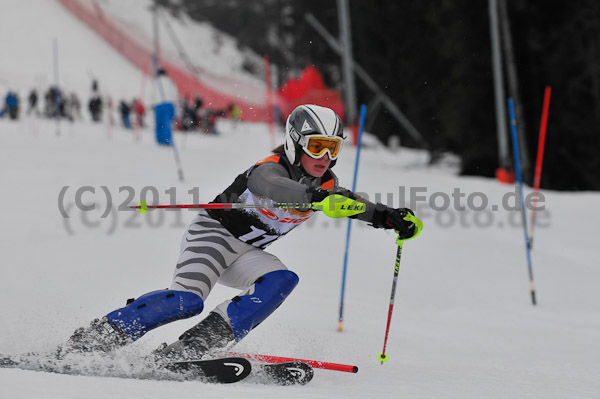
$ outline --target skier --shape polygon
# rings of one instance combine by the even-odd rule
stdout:
[[[170,288],[148,293],[95,321],[87,328],[77,330],[63,349],[70,351],[109,351],[137,340],[149,331],[161,325],[200,314],[203,310],[205,300],[216,283],[243,290],[239,295],[220,304],[196,325],[181,335],[177,341],[156,351],[157,358],[170,360],[199,359],[207,353],[217,351],[238,342],[279,307],[298,283],[298,276],[273,255],[263,249],[311,217],[313,210],[255,208],[235,210],[204,209],[194,218],[183,237],[179,256]],[[274,150],[272,155],[252,166],[236,178],[232,184],[214,199],[214,203],[237,202],[251,204],[268,199],[276,202],[297,203],[319,202],[335,192],[357,200],[357,195],[339,186],[337,178],[331,169],[335,165],[345,138],[340,118],[330,109],[314,105],[301,105],[292,111],[287,120],[285,131],[285,144]],[[379,203],[375,204],[361,199],[366,205],[366,212],[354,216],[376,228],[395,229],[402,239],[412,237],[416,229],[413,223],[404,219],[412,210],[405,208],[394,209]]]

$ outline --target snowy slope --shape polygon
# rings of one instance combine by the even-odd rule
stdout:
[[[51,85],[56,83],[53,52],[53,43],[56,39],[58,54],[58,83],[67,93],[76,92],[84,107],[91,92],[92,79],[97,79],[101,90],[104,94],[112,96],[114,101],[121,99],[131,100],[135,97],[140,97],[143,84],[143,75],[124,58],[113,50],[107,43],[75,18],[56,1],[34,0],[25,2],[16,0],[6,0],[2,2],[3,12],[0,13],[0,26],[2,37],[0,41],[0,52],[2,59],[0,63],[0,88],[3,98],[6,89],[17,90],[24,101],[31,88],[36,87],[44,91]]]
[[[417,211],[427,225],[421,237],[405,244],[388,349],[390,361],[382,366],[375,360],[382,347],[396,249],[393,234],[354,224],[346,296],[345,333],[336,332],[346,221],[335,222],[320,215],[268,248],[300,276],[300,284],[284,305],[238,346],[244,351],[303,357],[359,365],[358,375],[317,370],[314,380],[306,387],[276,387],[242,383],[232,386],[68,376],[0,368],[0,396],[14,398],[160,398],[171,397],[332,398],[402,397],[421,398],[597,398],[600,391],[600,317],[598,225],[598,193],[546,193],[545,227],[537,227],[533,260],[539,306],[529,304],[526,258],[518,214],[501,210],[494,212],[457,211],[435,212],[421,203]],[[110,140],[105,125],[61,123],[61,136],[55,136],[55,122],[27,118],[17,123],[0,118],[0,265],[2,316],[0,323],[0,354],[47,350],[64,341],[74,329],[148,291],[168,287],[183,231],[194,212],[138,214],[117,211],[100,218],[108,200],[100,187],[106,186],[116,207],[126,201],[128,186],[139,196],[145,186],[157,188],[161,202],[170,202],[165,191],[176,187],[178,204],[193,201],[187,190],[197,189],[200,201],[210,200],[253,162],[269,154],[268,128],[260,124],[233,125],[220,123],[221,137],[177,135],[186,181],[178,182],[171,150],[155,146],[150,130],[137,142],[130,131],[115,129]],[[49,36],[61,34],[61,53],[72,54],[73,71],[60,67],[75,89],[86,91],[90,83],[85,71],[90,65],[106,85],[122,91],[139,74],[53,2],[38,2],[34,8],[11,0],[14,19],[0,13],[2,38],[7,26],[20,29],[14,20],[28,18],[32,25],[46,28],[33,39],[19,35],[28,50],[2,40],[2,76],[27,89],[32,75],[45,73],[52,80]],[[460,177],[440,168],[427,168],[423,154],[404,150],[396,154],[375,147],[362,153],[358,188],[372,198],[390,193],[395,207],[400,204],[400,188],[422,187],[430,198],[434,192],[484,193],[493,205],[514,189],[489,179]],[[171,342],[201,316],[156,329],[127,350],[129,354],[146,353],[162,342]],[[335,168],[343,184],[350,187],[355,152],[348,145]],[[76,189],[85,186],[95,187],[97,194],[85,193],[84,203],[97,203],[98,211],[82,214],[73,204]],[[207,310],[236,292],[218,286],[207,302]],[[71,217],[64,220],[59,210],[59,192],[69,186],[63,202]],[[92,55],[108,63],[94,64]],[[75,56],[89,50],[87,58]],[[139,81],[130,89],[139,91]]]
[[[159,42],[162,56],[166,56],[184,68],[181,50],[198,71],[200,80],[215,85],[219,83],[213,79],[227,79],[234,76],[236,80],[254,84],[258,87],[264,87],[263,75],[255,76],[244,70],[243,63],[250,63],[259,68],[263,68],[263,61],[261,57],[247,49],[245,53],[241,53],[236,40],[228,35],[215,29],[211,24],[196,22],[183,13],[175,16],[161,9],[158,16]],[[95,2],[119,27],[148,48],[153,50],[153,16],[151,11],[152,1],[148,0],[104,0]],[[92,0],[82,0],[93,3]]]

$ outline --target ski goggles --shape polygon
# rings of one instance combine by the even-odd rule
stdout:
[[[342,145],[342,139],[338,137],[310,136],[305,136],[307,139],[302,147],[305,153],[312,158],[317,159],[321,158],[328,152],[331,160],[337,159]]]

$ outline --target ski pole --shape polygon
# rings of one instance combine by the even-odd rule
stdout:
[[[344,256],[342,276],[341,295],[339,308],[338,331],[343,332],[343,322],[344,306],[345,290],[347,270],[348,258],[350,242],[352,219],[349,218],[347,222],[347,227],[346,242]],[[356,192],[356,184],[362,143],[362,139],[366,114],[366,105],[361,105],[358,139],[353,181],[352,188],[352,192]]]
[[[306,203],[285,203],[269,202],[248,204],[244,203],[219,203],[197,204],[169,205],[148,205],[146,201],[141,201],[138,206],[129,206],[133,209],[138,209],[140,213],[144,214],[150,209],[222,209],[226,210],[243,209],[308,209],[321,211],[327,216],[333,218],[338,218],[351,216],[363,213],[366,209],[366,204],[353,199],[345,197],[339,194],[332,194],[320,202]]]
[[[514,109],[513,99],[509,97],[508,102],[509,110],[511,121],[511,126],[515,160],[517,176],[520,189],[522,221],[523,225],[526,248],[526,253],[528,264],[528,270],[530,285],[530,291],[532,304],[536,306],[536,296],[534,284],[534,280],[532,266],[530,241],[529,240],[527,225],[527,221],[524,197],[522,176],[520,164],[520,160],[517,136],[517,130]]]
[[[378,354],[378,359],[382,365],[389,360],[389,355],[386,354],[386,350],[391,322],[398,276],[399,272],[400,263],[404,241],[417,237],[423,228],[423,223],[415,216],[409,213],[403,220],[414,222],[416,227],[415,233],[411,238],[401,239],[399,235],[396,241],[397,245],[397,250],[391,294],[387,320],[382,353]]]

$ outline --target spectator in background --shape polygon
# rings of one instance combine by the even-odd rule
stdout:
[[[44,111],[44,115],[49,118],[54,117],[56,113],[56,99],[52,87],[51,87],[45,92],[44,96],[45,104]]]
[[[179,94],[177,87],[172,80],[168,77],[165,69],[159,68],[154,82],[151,86],[149,103],[152,104],[155,115],[155,130],[157,143],[163,145],[171,145],[172,139],[172,124],[175,117],[175,106],[178,102]]]
[[[234,103],[230,103],[227,108],[228,116],[230,119],[239,121],[241,118],[241,109],[238,105]]]
[[[64,95],[63,93],[58,86],[54,86],[52,90],[53,90],[53,94],[55,99],[56,107],[56,113],[54,116],[57,118],[63,117],[68,118],[66,111],[68,107],[67,104],[67,100]]]
[[[59,109],[59,117],[64,118],[72,122],[73,122],[73,118],[71,112],[71,110],[70,97],[64,95],[62,91],[60,91],[62,101],[61,105]]]
[[[182,130],[186,131],[195,129],[194,119],[195,109],[193,105],[186,99],[182,99],[181,102],[182,116],[181,120]]]
[[[66,96],[60,88],[56,87],[56,92],[58,108],[58,113],[57,118],[64,118],[72,122],[73,118],[71,112],[70,97]]]
[[[28,116],[33,111],[35,111],[35,115],[39,117],[38,98],[37,89],[32,89],[28,97],[28,101],[29,105],[27,112]]]
[[[201,127],[202,111],[203,102],[202,98],[198,95],[196,95],[194,104],[194,108],[193,119],[192,121],[195,128],[198,129]]]
[[[96,80],[93,80],[92,85],[92,91],[88,105],[88,108],[90,112],[92,120],[95,122],[101,121],[102,117],[102,110],[103,106],[102,97],[99,90],[98,83]]]
[[[19,109],[19,99],[17,93],[9,90],[5,98],[5,111],[12,121],[18,119]]]
[[[131,107],[123,100],[121,100],[119,105],[119,109],[121,116],[122,122],[125,128],[130,129],[131,127],[130,115]]]
[[[238,105],[234,103],[230,103],[228,106],[227,111],[227,117],[231,119],[233,123],[233,128],[235,129],[241,119],[241,109]]]
[[[137,98],[133,100],[133,110],[136,117],[136,125],[141,128],[145,127],[144,126],[144,122],[145,110],[144,104]]]
[[[202,129],[204,133],[208,134],[217,135],[218,133],[216,129],[216,124],[215,124],[217,116],[222,116],[225,114],[224,111],[214,111],[210,105],[203,113],[202,120]]]
[[[50,86],[44,95],[45,104],[44,109],[44,116],[51,118],[65,118],[73,122],[71,99],[65,96],[58,86]],[[31,108],[31,93],[30,95],[30,110]]]
[[[75,120],[73,119],[81,120],[82,117],[81,112],[81,103],[78,97],[75,92],[72,92],[69,97],[69,109],[70,107],[69,114],[70,114],[72,119]]]

